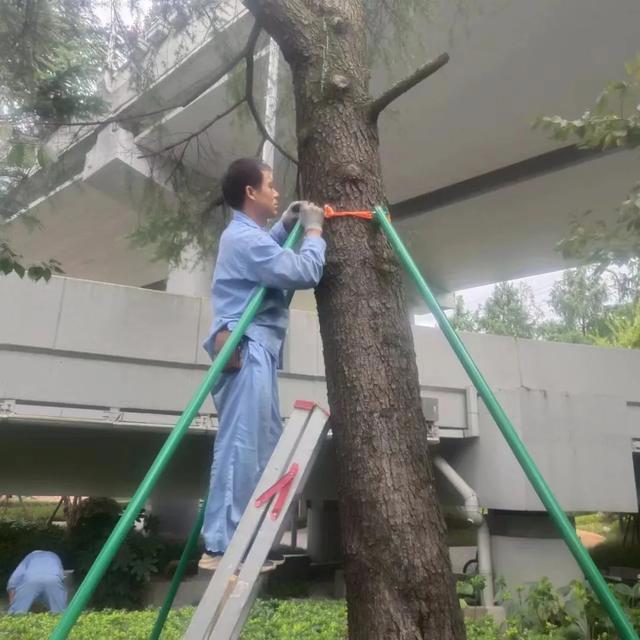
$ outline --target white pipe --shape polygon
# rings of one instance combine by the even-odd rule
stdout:
[[[473,489],[442,456],[435,456],[433,461],[435,466],[457,491],[464,501],[464,506],[468,521],[478,527],[477,539],[478,555],[478,573],[485,578],[485,587],[482,593],[482,604],[486,606],[494,606],[494,590],[489,528],[481,512],[477,494]]]
[[[478,571],[479,575],[485,578],[485,586],[481,596],[483,606],[493,606],[495,598],[494,593],[492,563],[489,528],[487,522],[483,521],[478,530],[477,538],[478,554]]]
[[[483,517],[481,512],[477,495],[470,485],[466,482],[450,464],[440,456],[434,457],[434,464],[456,490],[464,500],[464,506],[468,521],[477,526],[481,525],[483,521]]]
[[[264,124],[266,129],[271,136],[275,139],[276,135],[276,117],[278,94],[278,78],[279,56],[279,50],[278,46],[274,40],[270,38],[269,45],[266,96],[265,101]],[[275,149],[270,141],[266,141],[263,147],[262,156],[262,161],[273,168]]]
[[[468,437],[475,437],[479,436],[479,418],[478,395],[476,388],[472,386],[466,388],[466,399]]]

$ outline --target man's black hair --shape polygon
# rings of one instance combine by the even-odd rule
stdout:
[[[270,171],[272,168],[255,158],[240,158],[231,163],[224,175],[222,182],[222,188],[223,196],[227,204],[234,209],[239,210],[243,207],[246,195],[246,187],[250,186],[257,190],[262,186],[263,176],[263,171]]]

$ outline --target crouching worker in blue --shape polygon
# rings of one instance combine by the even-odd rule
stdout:
[[[7,584],[10,608],[9,614],[24,614],[29,612],[32,606],[36,601],[45,605],[51,612],[56,613],[62,612],[66,608],[67,593],[64,583],[64,572],[62,562],[54,552],[37,550],[27,555],[13,572]]]
[[[322,237],[324,214],[320,208],[308,202],[292,203],[272,228],[267,228],[268,221],[276,216],[279,195],[274,186],[271,168],[257,160],[245,158],[232,162],[223,179],[222,187],[225,200],[234,213],[232,220],[221,236],[212,287],[213,324],[205,346],[211,357],[215,357],[236,325],[254,290],[261,285],[268,288],[265,300],[240,345],[212,392],[219,419],[219,429],[215,442],[209,493],[203,528],[206,551],[199,564],[202,569],[215,570],[229,543],[282,431],[277,384],[277,369],[288,322],[287,291],[315,288],[321,279],[325,256],[325,243]],[[282,247],[299,216],[305,235],[298,253]],[[273,562],[268,562],[263,569],[273,568]]]

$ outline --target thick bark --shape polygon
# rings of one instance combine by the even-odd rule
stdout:
[[[408,313],[404,304],[399,267],[381,231],[371,222],[345,218],[328,221],[325,236],[328,243],[326,272],[317,294],[332,422],[337,447],[342,528],[346,567],[350,637],[354,640],[426,639],[459,640],[465,635],[445,541],[445,528],[435,489],[419,395],[418,376]],[[293,72],[297,116],[298,158],[305,197],[344,210],[361,210],[385,202],[375,121],[371,117],[363,2],[359,0],[245,0],[248,7],[279,44]]]

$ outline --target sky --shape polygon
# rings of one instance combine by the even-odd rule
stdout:
[[[125,0],[116,0],[117,9],[121,19],[125,24],[130,25],[135,19],[130,9],[129,1]],[[101,3],[96,3],[95,12],[99,19],[106,24],[111,20],[111,2],[99,2]],[[138,9],[143,16],[148,11],[151,4],[151,0],[139,0],[136,4]]]
[[[532,290],[535,301],[537,305],[545,315],[549,315],[550,311],[547,301],[554,283],[562,277],[563,270],[514,280],[509,281],[515,283],[525,282]],[[461,295],[464,300],[466,309],[472,311],[477,310],[487,299],[491,294],[495,285],[493,284],[462,290],[455,293]],[[436,323],[431,314],[414,316],[416,324],[424,326],[435,326]]]

